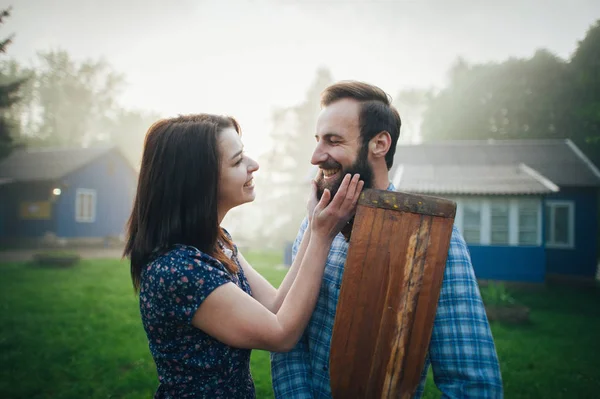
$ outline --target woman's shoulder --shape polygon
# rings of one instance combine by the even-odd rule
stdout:
[[[177,244],[159,254],[147,266],[142,272],[142,279],[143,283],[154,284],[158,284],[157,289],[161,286],[172,291],[182,289],[182,285],[197,284],[201,284],[219,281],[231,280],[229,274],[220,262],[194,247],[186,245]]]
[[[190,270],[193,267],[201,266],[220,269],[221,263],[211,256],[193,246],[182,244],[176,244],[171,247],[158,253],[149,264],[148,268],[169,270],[172,272],[176,269]]]

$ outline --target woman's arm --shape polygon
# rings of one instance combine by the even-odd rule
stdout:
[[[319,240],[315,239],[308,245],[308,253],[312,261],[303,263],[297,280],[293,283],[288,296],[277,313],[273,313],[255,299],[248,295],[237,286],[232,283],[225,284],[216,289],[205,299],[192,320],[192,324],[225,344],[236,347],[252,349],[261,349],[271,351],[287,351],[293,348],[309,320],[317,298],[323,271],[322,265],[325,261],[330,245],[330,240]]]
[[[327,190],[315,209],[310,237],[297,274],[277,313],[272,312],[232,283],[225,284],[212,291],[196,311],[192,320],[193,325],[226,344],[237,347],[262,349],[272,351],[288,351],[296,344],[308,322],[317,299],[325,264],[331,243],[334,238],[353,213],[363,184],[356,175],[353,179],[345,177],[336,196],[329,206],[330,194]]]
[[[311,183],[311,191],[309,195],[307,204],[308,226],[302,238],[297,253],[291,266],[278,289],[275,288],[247,262],[241,253],[239,253],[238,259],[251,287],[253,297],[272,312],[276,313],[279,309],[292,284],[296,277],[310,238],[310,227],[314,211],[318,202],[317,197],[317,186],[314,179]]]
[[[252,290],[253,297],[259,302],[273,313],[277,313],[283,301],[290,289],[296,277],[308,245],[311,235],[309,226],[302,238],[301,243],[294,261],[288,271],[278,289],[275,288],[259,273],[248,263],[241,253],[238,252],[238,259],[243,269]]]

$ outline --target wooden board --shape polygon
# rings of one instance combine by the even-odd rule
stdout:
[[[352,232],[339,298],[331,343],[330,364],[331,387],[333,398],[411,398],[419,383],[430,339],[450,241],[456,206],[454,202],[438,198],[395,192],[370,189],[361,194]]]

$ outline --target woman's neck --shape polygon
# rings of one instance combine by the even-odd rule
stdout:
[[[218,225],[220,226],[223,220],[228,212],[228,210],[224,210],[226,211],[218,211]]]

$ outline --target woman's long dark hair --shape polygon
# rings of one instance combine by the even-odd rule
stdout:
[[[224,246],[233,249],[233,244],[219,225],[217,203],[220,166],[220,154],[218,146],[218,135],[223,129],[233,128],[240,134],[240,127],[236,120],[230,117],[205,114],[197,114],[161,120],[151,126],[146,136],[136,196],[128,225],[128,236],[124,254],[131,262],[131,276],[135,291],[139,292],[142,269],[156,251],[164,251],[176,244],[191,245],[222,262],[231,273],[238,272],[237,265],[225,255],[217,241],[223,242]]]

